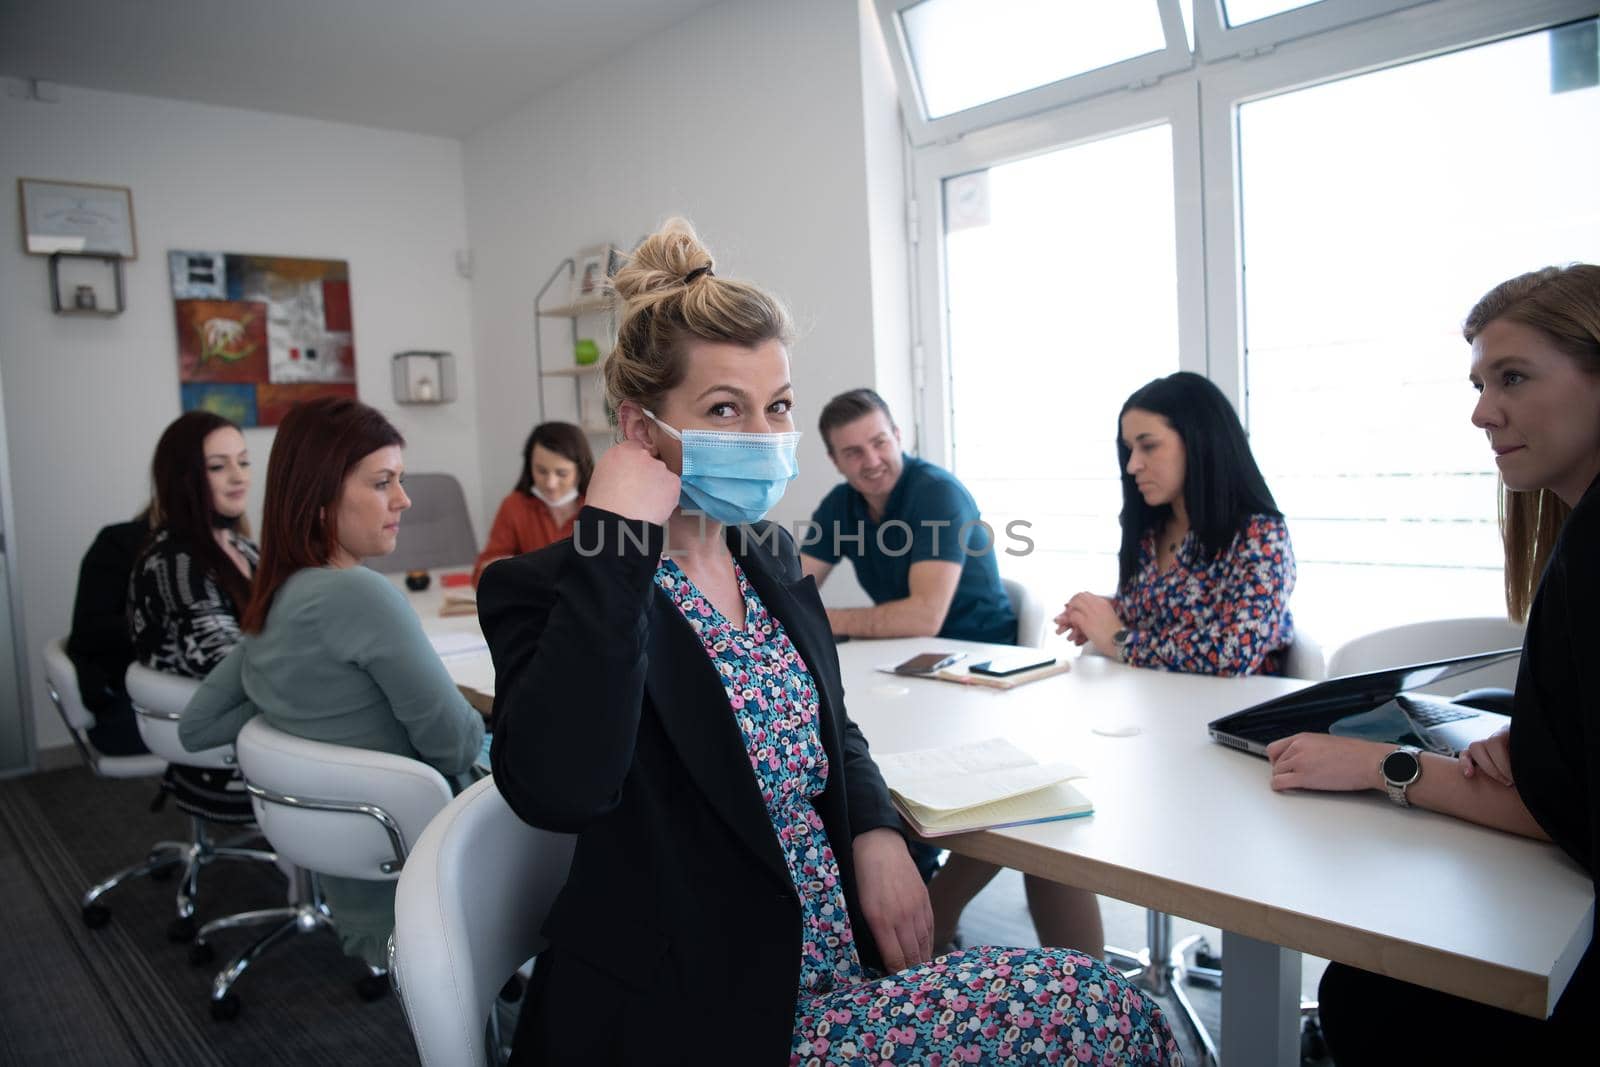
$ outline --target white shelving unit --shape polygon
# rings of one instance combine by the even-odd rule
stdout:
[[[610,349],[616,332],[615,308],[612,293],[556,304],[545,303],[559,281],[567,287],[559,291],[564,296],[569,293],[577,262],[569,257],[560,264],[536,294],[534,332],[536,368],[539,376],[540,421],[549,419],[548,391],[564,379],[571,382],[575,422],[589,435],[609,438],[612,433],[605,411],[601,363],[582,365],[565,361],[554,361],[548,366],[543,355],[543,337],[546,326],[553,320],[566,321],[569,359],[580,337],[580,324],[587,320],[599,328],[590,334],[603,353]]]

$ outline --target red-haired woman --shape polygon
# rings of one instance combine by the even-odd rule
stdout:
[[[263,523],[264,547],[254,595],[243,619],[244,637],[205,682],[184,713],[179,736],[192,751],[233,741],[246,721],[260,713],[276,728],[308,739],[387,752],[424,761],[449,777],[470,769],[482,746],[484,723],[454,686],[402,593],[383,576],[360,565],[364,559],[393,552],[402,514],[411,504],[402,487],[402,437],[380,412],[349,398],[325,398],[296,406],[280,424],[270,458]],[[381,968],[393,922],[393,884],[323,878],[345,951]]]
[[[496,560],[535,551],[572,535],[573,523],[584,502],[594,465],[594,457],[581,427],[565,422],[545,422],[534,427],[523,446],[518,481],[499,507],[487,542],[476,563],[473,583],[479,579],[485,567]]]
[[[127,592],[127,620],[135,659],[146,667],[189,677],[205,677],[240,640],[239,618],[250,597],[251,578],[258,561],[258,548],[246,535],[245,511],[251,479],[250,459],[243,434],[234,423],[208,411],[190,411],[171,423],[158,441],[152,463],[151,533],[134,565]],[[162,783],[184,811],[218,822],[243,824],[254,820],[240,779],[233,771],[172,767]]]

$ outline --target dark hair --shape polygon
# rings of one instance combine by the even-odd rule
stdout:
[[[1470,344],[1494,320],[1511,321],[1538,330],[1588,374],[1600,374],[1600,265],[1572,264],[1564,267],[1547,267],[1504,281],[1485,294],[1470,311],[1463,325],[1463,338]],[[1504,578],[1508,615],[1516,621],[1525,622],[1544,569],[1571,508],[1548,487],[1516,492],[1499,481],[1499,518],[1505,557]]]
[[[261,550],[254,595],[240,625],[246,633],[259,633],[264,626],[274,598],[282,584],[301,569],[328,565],[338,544],[336,508],[346,476],[365,458],[384,446],[404,446],[403,436],[380,412],[351,398],[324,397],[294,405],[280,424],[271,450],[266,484]]]
[[[823,407],[819,416],[819,430],[828,455],[832,457],[833,449],[829,436],[831,430],[847,425],[876,411],[882,412],[892,427],[896,425],[887,404],[880,395],[870,388],[857,388],[835,396]]]
[[[526,440],[521,452],[522,464],[514,491],[523,494],[532,494],[531,460],[534,447],[540,446],[573,462],[577,468],[579,494],[586,494],[594,465],[594,458],[584,433],[579,427],[570,423],[554,421],[542,423],[534,427]]]
[[[235,423],[208,410],[194,410],[181,415],[166,428],[157,443],[151,465],[152,491],[149,519],[152,530],[165,528],[173,539],[191,553],[238,608],[250,599],[250,581],[228,557],[214,535],[217,528],[237,529],[242,525],[239,520],[223,517],[216,509],[206,467],[204,441],[211,433],[224,428],[240,429]]]
[[[1141,539],[1171,514],[1171,505],[1151,506],[1146,504],[1127,468],[1132,453],[1121,436],[1121,417],[1134,408],[1163,417],[1182,440],[1187,454],[1183,497],[1191,529],[1197,536],[1201,553],[1212,560],[1220,556],[1246,527],[1252,515],[1281,516],[1250,449],[1242,424],[1224,394],[1209,379],[1191,372],[1180,372],[1150,382],[1129,396],[1118,415],[1116,444],[1123,495],[1118,588],[1124,589],[1137,570]]]

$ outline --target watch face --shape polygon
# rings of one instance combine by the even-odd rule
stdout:
[[[1385,757],[1382,766],[1382,773],[1387,781],[1398,784],[1407,784],[1416,779],[1420,772],[1420,762],[1415,754],[1401,750],[1395,750]]]

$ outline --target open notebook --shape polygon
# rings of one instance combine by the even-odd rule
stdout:
[[[1092,814],[1093,803],[1069,782],[1086,774],[1065,761],[1043,765],[1003,738],[993,738],[957,746],[876,756],[876,760],[899,810],[918,835],[929,838],[970,831],[1058,820]]]

